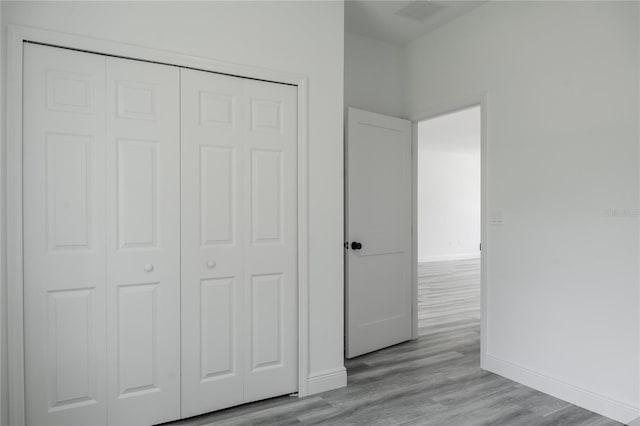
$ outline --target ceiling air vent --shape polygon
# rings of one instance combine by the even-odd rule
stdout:
[[[440,11],[446,7],[430,1],[418,0],[414,0],[394,13],[396,15],[422,22],[440,12]]]

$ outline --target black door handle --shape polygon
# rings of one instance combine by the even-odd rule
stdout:
[[[362,244],[359,242],[352,242],[351,244],[351,248],[354,250],[360,250],[362,248]]]

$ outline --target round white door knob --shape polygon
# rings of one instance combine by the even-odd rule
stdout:
[[[210,260],[206,262],[208,263],[206,264],[209,269],[213,269],[216,265],[216,262],[214,260]]]
[[[153,271],[154,267],[152,264],[149,264],[145,265],[144,269],[146,272],[150,272]]]

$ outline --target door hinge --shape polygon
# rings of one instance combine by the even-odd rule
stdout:
[[[482,250],[481,243],[479,243],[479,250],[481,251]]]

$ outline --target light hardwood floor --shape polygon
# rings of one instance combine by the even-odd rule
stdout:
[[[348,373],[348,387],[305,398],[284,396],[241,406],[173,423],[176,426],[227,425],[431,425],[435,426],[516,425],[545,425],[606,426],[620,424],[499,376],[479,369],[479,261],[422,263],[419,270],[420,338],[346,361]]]

